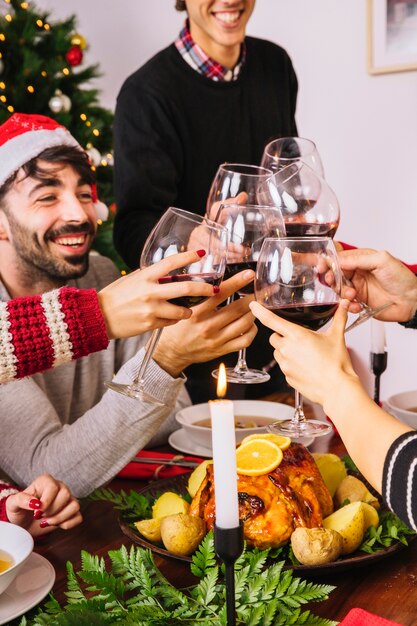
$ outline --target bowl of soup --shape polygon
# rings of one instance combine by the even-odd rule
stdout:
[[[406,391],[395,394],[389,397],[384,403],[384,408],[390,413],[396,417],[401,421],[414,428],[417,429],[417,390],[410,391]]]
[[[240,443],[245,436],[254,434],[267,432],[267,426],[277,420],[291,419],[294,409],[286,404],[272,402],[253,400],[237,400],[233,401],[234,409],[236,442]],[[190,439],[190,443],[194,442],[211,450],[211,424],[209,404],[204,403],[190,406],[179,411],[176,415],[176,420]]]
[[[34,544],[33,539],[29,532],[19,526],[13,524],[8,522],[0,522],[0,594],[3,593],[12,582],[26,561],[32,553]]]

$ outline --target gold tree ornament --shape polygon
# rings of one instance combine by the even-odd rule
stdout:
[[[85,37],[78,33],[73,33],[75,34],[71,36],[71,45],[74,46],[79,46],[82,50],[86,49],[87,43]]]

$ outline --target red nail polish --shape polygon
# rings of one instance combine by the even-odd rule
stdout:
[[[49,524],[46,520],[42,520],[39,525],[41,528],[45,528],[49,526]]]
[[[196,251],[198,252],[197,253],[199,257],[201,257],[205,256],[206,252],[205,250],[201,249]]]
[[[214,285],[213,287],[213,291],[216,295],[217,294],[220,292],[220,287],[216,285]]]
[[[34,512],[34,516],[33,516],[35,520],[42,518],[43,514],[44,513],[40,510],[38,510]]]
[[[34,498],[29,501],[29,507],[32,509],[40,509],[41,507],[41,501],[35,498]]]

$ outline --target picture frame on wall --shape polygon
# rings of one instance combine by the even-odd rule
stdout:
[[[406,1],[402,0],[368,0],[368,70],[370,74],[379,74],[417,70],[417,0]]]

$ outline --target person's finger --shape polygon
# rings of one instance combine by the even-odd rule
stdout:
[[[374,271],[378,266],[378,262],[380,258],[380,252],[372,249],[356,249],[354,250],[346,250],[338,252],[339,262],[342,270],[349,270],[353,271],[357,269],[368,271]]]
[[[254,280],[255,274],[252,270],[245,270],[224,281],[220,284],[220,293],[210,298],[205,302],[197,306],[196,309],[202,313],[214,310],[236,292],[244,287]]]
[[[26,491],[22,491],[12,495],[8,498],[7,502],[7,506],[8,512],[12,513],[16,513],[22,509],[34,512],[38,511],[42,509],[42,505],[41,501],[37,498],[33,494]]]
[[[219,286],[199,279],[195,280],[187,279],[189,280],[177,280],[170,282],[163,282],[159,283],[160,287],[155,289],[155,295],[162,300],[171,300],[175,298],[183,298],[188,296],[193,297],[199,297],[206,298],[211,297],[217,293],[221,293]]]
[[[333,318],[332,324],[328,332],[329,335],[343,337],[348,316],[350,301],[346,299],[341,299],[339,305]]]
[[[286,332],[290,331],[292,327],[297,326],[289,322],[288,322],[271,311],[270,311],[257,302],[253,302],[249,305],[251,310],[254,315],[261,323],[269,328],[274,331],[282,335]]]
[[[222,347],[222,354],[227,354],[237,352],[241,349],[249,347],[252,343],[258,331],[256,324],[251,324],[250,328],[247,331],[240,334],[225,342]]]
[[[50,515],[66,506],[72,499],[72,494],[66,484],[56,480],[54,485],[47,484],[47,486],[43,491],[41,499],[44,515]]]
[[[68,521],[72,518],[77,516],[80,510],[79,502],[76,499],[72,498],[62,506],[57,506],[54,512],[46,511],[44,514],[41,527],[52,526],[60,526],[64,523]]]
[[[196,251],[188,251],[179,253],[168,257],[142,270],[147,272],[149,277],[153,279],[157,279],[165,276],[176,269],[189,265],[205,256],[206,252],[205,250],[198,250]]]
[[[37,477],[25,490],[26,493],[31,494],[39,499],[42,504],[42,510],[47,509],[51,504],[59,492],[61,483],[57,481],[47,474]]]

